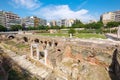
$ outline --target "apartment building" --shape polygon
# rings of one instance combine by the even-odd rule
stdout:
[[[115,20],[116,22],[120,22],[120,10],[118,11],[113,12],[115,13]]]
[[[101,16],[101,20],[105,26],[108,22],[115,21],[115,13],[111,12],[108,12],[102,15]]]
[[[120,10],[112,12],[109,12],[105,13],[100,16],[100,19],[104,24],[105,25],[109,22],[113,21],[118,22],[120,22]]]
[[[0,25],[6,26],[5,25],[5,16],[3,11],[0,11]]]
[[[22,18],[22,24],[25,24],[25,27],[31,27],[29,26],[34,27],[38,27],[40,25],[46,26],[47,22],[45,19],[39,18],[35,16],[27,16],[29,17]]]
[[[12,12],[0,11],[0,23],[4,26],[8,28],[10,28],[11,25],[21,24],[21,21],[20,17],[16,14]]]

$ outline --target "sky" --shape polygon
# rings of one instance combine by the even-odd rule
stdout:
[[[32,16],[37,16],[44,19],[48,20],[52,20],[67,19],[79,19],[84,22],[91,20],[99,20],[101,14],[104,14],[102,13],[113,11],[120,10],[120,0],[1,0],[0,5],[0,10],[9,11],[10,11],[17,14],[21,17]]]

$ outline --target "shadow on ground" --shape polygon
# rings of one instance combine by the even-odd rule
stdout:
[[[120,54],[118,49],[115,49],[114,54],[113,52],[112,62],[110,66],[109,67],[109,73],[111,80],[120,80]]]

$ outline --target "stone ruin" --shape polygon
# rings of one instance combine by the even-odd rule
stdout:
[[[52,78],[57,79],[57,77],[61,77],[63,78],[59,80],[63,80],[101,80],[110,80],[113,78],[108,76],[110,75],[117,77],[117,80],[120,80],[119,77],[119,53],[118,49],[116,50],[114,52],[114,49],[116,49],[116,44],[118,44],[119,43],[114,43],[110,41],[102,42],[87,42],[79,40],[71,39],[52,38],[48,37],[49,38],[44,37],[40,37],[40,39],[37,35],[36,37],[24,36],[20,37],[19,35],[19,37],[15,37],[16,41],[21,41],[19,42],[27,43],[30,45],[30,49],[31,53],[30,55],[32,59],[39,61],[49,67],[53,70],[53,73],[44,80],[49,80],[52,75]],[[61,75],[56,74],[55,75],[56,71]]]

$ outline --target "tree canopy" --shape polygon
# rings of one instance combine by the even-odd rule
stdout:
[[[15,31],[22,30],[24,28],[20,25],[11,25],[10,30]]]
[[[70,28],[68,32],[70,34],[74,35],[76,33],[75,29],[71,28]]]
[[[118,27],[120,24],[120,22],[116,22],[115,21],[111,22],[108,22],[106,26],[108,28]]]
[[[97,22],[89,23],[85,25],[85,28],[90,29],[101,29],[99,28],[103,27],[103,23],[99,21]]]
[[[76,19],[73,24],[72,27],[75,28],[83,28],[84,26],[84,25],[81,21]]]
[[[0,31],[6,31],[7,29],[7,28],[1,25],[0,26]]]

